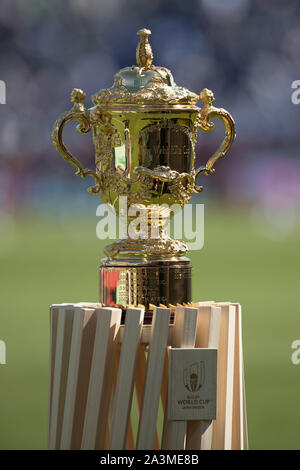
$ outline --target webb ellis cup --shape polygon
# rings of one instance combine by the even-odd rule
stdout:
[[[193,193],[201,193],[202,187],[197,185],[197,177],[203,173],[207,175],[213,173],[215,162],[226,155],[235,138],[234,120],[225,109],[213,107],[214,94],[206,88],[198,95],[182,87],[177,86],[170,71],[163,67],[152,65],[153,55],[148,38],[151,30],[141,29],[137,33],[140,37],[136,52],[137,65],[122,69],[114,75],[114,85],[91,96],[94,106],[87,110],[83,103],[86,96],[82,90],[74,89],[71,94],[72,109],[61,115],[55,123],[52,137],[54,145],[66,161],[74,165],[78,175],[84,178],[90,175],[94,180],[94,184],[88,191],[99,196],[103,202],[111,206],[118,215],[122,216],[121,200],[126,200],[126,212],[133,206],[139,210],[147,222],[148,234],[134,237],[128,232],[126,237],[113,243],[105,248],[106,257],[100,261],[100,303],[106,306],[116,306],[125,310],[128,305],[145,305],[145,320],[151,318],[152,305],[166,305],[189,304],[191,300],[191,264],[186,255],[187,248],[184,242],[171,239],[164,230],[169,217],[169,207],[176,204],[182,207],[189,201]],[[86,169],[68,150],[63,142],[62,135],[65,124],[71,121],[78,121],[77,131],[87,133],[92,129],[95,151],[95,170]],[[224,123],[226,134],[221,146],[205,165],[195,170],[195,146],[198,129],[209,132],[214,128],[211,118],[220,118]],[[196,105],[200,97],[203,103],[202,109]]]

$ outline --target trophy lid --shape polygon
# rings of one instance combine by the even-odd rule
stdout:
[[[92,96],[93,104],[106,107],[126,107],[130,106],[157,107],[187,107],[193,107],[199,99],[199,96],[185,88],[177,86],[170,71],[163,67],[156,66],[152,64],[153,56],[152,49],[147,37],[152,33],[149,29],[139,29],[137,33],[140,37],[136,52],[137,65],[124,68],[115,74],[114,79],[114,83],[111,88],[101,90],[96,94]]]

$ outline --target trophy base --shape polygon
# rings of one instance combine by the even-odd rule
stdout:
[[[158,306],[162,304],[173,309],[179,304],[188,304],[191,300],[191,294],[192,288],[191,283],[192,267],[188,258],[184,257],[180,258],[179,257],[166,260],[127,260],[111,260],[108,258],[101,260],[100,271],[100,303],[105,306],[117,307],[123,309],[122,322],[124,322],[125,316],[125,311],[128,306],[144,306],[145,310],[144,323],[151,323],[153,310],[153,306]]]

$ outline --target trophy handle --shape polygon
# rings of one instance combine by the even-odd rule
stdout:
[[[71,100],[74,104],[72,109],[62,114],[56,121],[53,128],[52,141],[58,151],[66,161],[71,163],[76,169],[76,175],[80,176],[83,178],[90,175],[94,180],[96,184],[92,187],[88,189],[88,192],[93,193],[99,192],[100,188],[100,179],[98,174],[91,170],[84,168],[80,162],[70,153],[63,142],[62,135],[65,124],[71,121],[78,121],[79,123],[76,127],[76,129],[79,133],[84,134],[88,133],[91,129],[91,124],[89,115],[83,103],[86,95],[82,90],[74,88],[71,94]]]
[[[204,106],[199,115],[196,124],[200,128],[205,131],[211,131],[214,127],[214,123],[209,120],[212,118],[218,118],[222,120],[224,124],[226,133],[223,141],[217,151],[210,157],[205,166],[201,166],[196,170],[195,179],[196,182],[198,176],[203,173],[208,175],[216,171],[213,167],[216,161],[221,158],[225,157],[228,151],[232,145],[236,136],[235,129],[235,123],[229,112],[222,108],[216,108],[211,104],[214,100],[214,93],[206,88],[200,92],[200,98],[203,102]],[[203,187],[201,186],[195,186],[194,191],[198,193],[202,191]]]

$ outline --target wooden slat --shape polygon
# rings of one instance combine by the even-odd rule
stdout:
[[[247,450],[248,448],[247,421],[245,396],[244,377],[242,331],[242,322],[241,305],[238,303],[233,303],[236,309],[236,321],[235,344],[234,374],[233,409],[232,443],[232,450]]]
[[[221,307],[211,307],[211,312],[209,333],[208,344],[208,348],[218,348],[220,336],[221,312]],[[200,450],[212,450],[213,425],[213,421],[201,421],[201,439]]]
[[[155,308],[153,315],[152,326],[152,335],[150,345],[150,349],[148,357],[142,409],[139,424],[137,443],[137,449],[144,450],[153,449],[155,436],[158,411],[164,362],[168,338],[170,309],[164,308]]]
[[[126,438],[129,418],[131,409],[132,397],[134,382],[135,367],[138,348],[140,340],[144,314],[144,310],[137,308],[129,308],[126,313],[125,324],[125,328],[121,351],[116,390],[115,392],[111,428],[109,446],[109,450],[119,450],[124,449]]]
[[[243,412],[242,408],[243,404],[242,376],[240,357],[240,327],[239,310],[236,305],[236,314],[235,337],[235,346],[234,369],[234,374],[233,397],[233,410],[232,433],[232,442],[231,446],[232,450],[236,450],[240,449],[243,450]]]
[[[88,308],[76,307],[84,310],[84,316],[81,340],[79,361],[77,379],[75,399],[71,442],[70,449],[79,450],[81,447],[81,443],[84,424],[85,410],[87,399],[89,383],[90,373],[92,361],[94,342],[96,327],[96,323],[95,308]]]
[[[195,340],[197,324],[197,318],[198,312],[197,308],[189,307],[177,307],[175,310],[175,322],[173,332],[173,336],[172,347],[193,348],[195,344]],[[162,449],[173,450],[184,450],[185,446],[186,426],[186,421],[171,421],[167,419],[167,405],[166,403],[164,425],[162,443]]]
[[[200,306],[198,309],[198,318],[197,333],[195,347],[200,348],[218,348],[220,328],[221,309],[220,307],[206,306]],[[213,428],[211,420],[204,420],[200,421],[190,421],[187,423],[187,427],[186,450],[210,450],[212,445],[212,430]]]
[[[111,426],[113,411],[114,399],[117,382],[118,371],[120,359],[120,347],[118,347],[116,352],[116,356],[115,363],[113,367],[113,382],[111,398],[109,408],[109,414],[108,418],[109,432],[107,436],[106,437],[105,445],[105,449],[108,449],[109,438]]]
[[[47,448],[49,448],[50,442],[49,443],[50,436],[51,418],[52,402],[53,388],[54,368],[55,360],[56,338],[57,332],[58,312],[58,308],[50,308],[50,344],[49,367],[49,372],[50,370],[49,379],[48,405],[48,427],[47,444]]]
[[[120,360],[120,344],[117,345],[116,358],[115,363],[113,369],[113,387],[112,394],[110,402],[109,411],[109,427],[111,427],[112,418],[113,414],[114,398],[117,382],[118,372]],[[129,420],[125,448],[127,450],[131,450],[135,448],[134,438],[132,426],[132,419],[130,414]],[[105,449],[108,449],[109,441],[109,432],[106,436],[105,445]]]
[[[60,448],[62,428],[64,412],[66,396],[67,376],[69,364],[71,345],[72,331],[74,316],[74,309],[69,308],[65,313],[65,324],[64,329],[63,348],[63,352],[61,368],[61,377],[60,390],[59,405],[57,423],[56,440],[56,444],[55,448],[58,449]]]
[[[60,449],[70,449],[71,443],[73,422],[74,416],[75,399],[77,383],[79,365],[81,346],[82,335],[85,311],[79,308],[74,308],[73,313],[73,318],[71,334],[71,339],[69,360],[67,372],[67,381],[65,393],[65,401],[63,417],[61,438],[60,445]]]
[[[53,375],[52,396],[51,405],[50,426],[48,444],[49,450],[58,449],[60,446],[60,440],[64,406],[65,392],[67,377],[67,372],[70,350],[72,325],[74,309],[66,305],[57,309],[57,329],[56,336],[55,353],[53,369]]]
[[[229,303],[219,303],[214,305],[221,306],[221,315],[220,336],[218,352],[218,371],[217,418],[213,425],[213,439],[212,448],[216,450],[231,450],[232,429],[233,395],[233,381],[234,359],[235,331],[235,307]]]
[[[135,376],[135,393],[137,409],[139,419],[140,419],[143,403],[143,398],[145,381],[147,365],[146,354],[145,349],[145,345],[141,344],[138,351]],[[157,431],[155,432],[154,449],[157,450],[160,448],[159,444],[158,435]]]
[[[112,379],[113,367],[116,355],[116,338],[121,318],[121,310],[113,308],[100,308],[95,310],[96,320],[96,329],[92,361],[87,401],[81,449],[105,449],[105,440],[108,418],[109,404],[112,386]]]
[[[163,441],[163,432],[167,422],[167,410],[168,402],[167,404],[168,386],[168,371],[169,353],[170,347],[167,347],[165,355],[164,364],[161,393],[161,400],[163,415],[163,425],[161,443],[161,447],[162,449]]]
[[[226,396],[226,403],[225,408],[226,412],[225,423],[225,429],[224,450],[231,450],[232,436],[232,429],[233,407],[233,383],[234,375],[235,335],[235,307],[230,305],[229,310],[228,338],[227,361],[227,373]]]
[[[244,450],[248,450],[249,446],[248,441],[248,433],[247,422],[246,403],[245,391],[244,372],[244,367],[243,369],[243,376],[242,374],[243,380],[243,430],[243,446]]]
[[[166,349],[166,350],[164,362],[164,366],[162,382],[161,397],[163,410],[166,410],[167,402],[168,382],[168,363],[169,357],[168,359],[169,352],[169,348]]]

